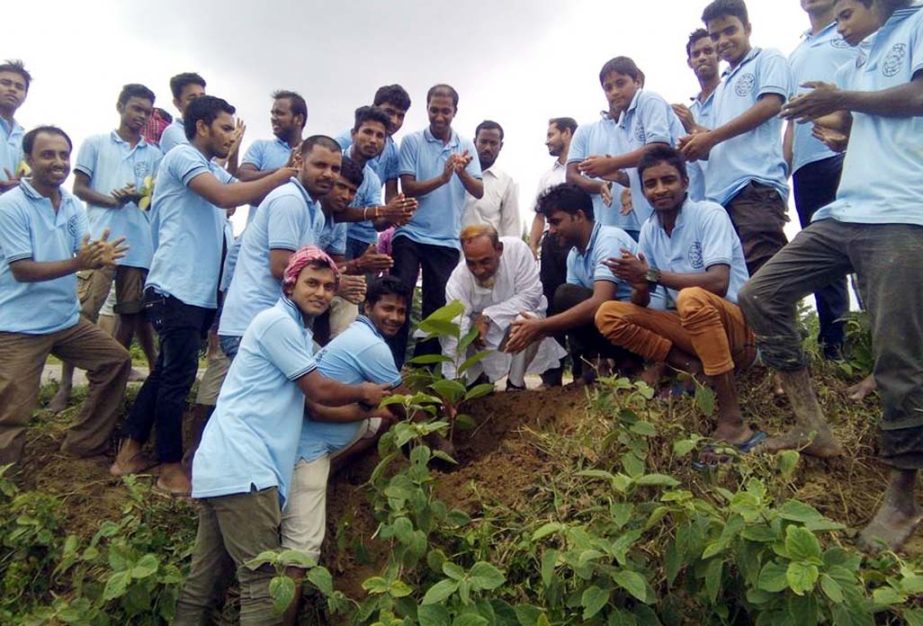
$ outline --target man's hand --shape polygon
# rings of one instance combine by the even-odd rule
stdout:
[[[673,104],[672,108],[674,112],[680,120],[686,132],[691,133],[695,127],[696,124],[695,119],[689,107],[683,104]]]
[[[366,289],[365,277],[361,275],[341,275],[337,295],[351,303],[358,305],[365,299]]]
[[[628,250],[622,249],[620,258],[611,257],[603,262],[610,270],[614,276],[633,286],[647,285],[646,277],[649,267],[643,253],[634,254]]]
[[[443,184],[448,183],[451,179],[456,170],[457,154],[451,154],[446,160],[443,171],[441,177]]]
[[[848,146],[849,136],[841,131],[832,129],[821,125],[815,124],[812,130],[812,136],[826,145],[831,150],[838,153],[845,152]]]
[[[391,385],[387,384],[380,384],[365,382],[360,384],[362,395],[362,403],[373,407],[377,407],[383,398],[391,394]]]
[[[473,159],[473,156],[469,154],[468,150],[466,150],[461,153],[453,155],[455,158],[455,165],[454,169],[455,173],[459,173],[465,169],[470,163]]]
[[[708,158],[710,151],[715,145],[713,134],[711,131],[692,133],[679,139],[679,150],[688,161],[693,161]]]
[[[620,200],[621,206],[620,211],[621,215],[629,215],[633,210],[633,202],[630,188],[626,188],[622,190],[620,196]]]
[[[375,417],[379,418],[385,422],[391,423],[399,421],[403,418],[399,415],[397,415],[394,411],[396,404],[383,407],[378,407],[372,411],[370,417]]]
[[[6,176],[6,180],[0,180],[0,193],[5,192],[18,186],[20,182],[20,178],[12,173],[9,169],[3,168]]]
[[[791,98],[782,108],[780,116],[785,119],[792,120],[802,123],[807,122],[844,109],[842,93],[835,85],[818,81],[810,81],[800,85],[804,88],[812,89],[812,91]]]
[[[509,338],[506,344],[504,352],[512,354],[518,353],[525,349],[543,336],[542,325],[542,320],[527,312],[521,312],[520,315],[523,319],[518,319],[512,322]]]
[[[140,200],[140,196],[133,183],[130,183],[121,188],[113,190],[110,194],[115,202],[113,208],[121,208],[126,204]]]
[[[479,314],[474,318],[473,322],[478,331],[478,336],[475,340],[475,344],[479,347],[483,347],[485,344],[487,336],[491,323],[491,319],[483,314]]]
[[[600,183],[599,193],[606,207],[607,206],[612,206],[613,199],[612,190],[612,183],[608,181],[604,181]]]
[[[285,167],[291,167],[296,169],[300,169],[302,165],[303,161],[300,148],[301,144],[299,143],[298,145],[293,147],[290,152],[288,161],[286,162]]]
[[[607,156],[589,156],[577,165],[578,171],[583,175],[587,177],[603,178],[614,174],[618,172],[618,168],[614,166],[613,159]]]
[[[368,248],[364,251],[362,255],[356,259],[356,267],[360,272],[377,273],[388,270],[393,266],[393,259],[387,255],[377,253],[377,247],[373,244],[369,244]]]
[[[394,224],[401,225],[405,224],[411,219],[419,204],[415,198],[408,198],[402,193],[395,195],[386,205],[379,207],[380,211],[380,217]]]
[[[236,127],[234,132],[235,136],[228,154],[229,158],[238,153],[246,131],[246,124],[240,117],[236,121]]]
[[[78,270],[97,269],[108,266],[114,266],[119,259],[123,258],[129,248],[125,243],[125,238],[121,237],[111,242],[107,240],[110,234],[110,229],[105,229],[99,240],[91,241],[88,234],[84,235],[80,248],[76,255]]]

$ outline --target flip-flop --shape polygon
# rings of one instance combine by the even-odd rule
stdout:
[[[711,453],[718,461],[709,463],[700,461],[693,461],[692,465],[695,470],[702,471],[714,469],[723,464],[730,462],[731,457],[725,454],[718,454],[716,450],[720,447],[733,447],[740,454],[748,454],[757,446],[768,438],[768,434],[763,431],[757,431],[746,441],[739,444],[710,444],[704,447],[702,451],[703,454]]]

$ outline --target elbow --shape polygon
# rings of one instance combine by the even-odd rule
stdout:
[[[30,273],[26,270],[13,264],[10,267],[13,278],[18,282],[23,283],[34,282]]]
[[[475,187],[471,192],[471,194],[474,198],[479,199],[483,198],[484,192],[483,185],[482,185]]]

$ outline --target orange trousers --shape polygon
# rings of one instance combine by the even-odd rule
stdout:
[[[601,334],[611,342],[655,362],[665,362],[670,349],[674,346],[679,350],[700,360],[705,374],[711,376],[723,374],[739,366],[748,366],[755,355],[754,339],[738,306],[715,294],[699,287],[681,289],[676,302],[676,311],[654,310],[627,302],[611,301],[602,305],[596,313],[595,323]]]

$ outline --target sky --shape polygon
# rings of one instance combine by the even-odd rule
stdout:
[[[595,121],[606,104],[597,76],[603,62],[617,55],[631,56],[646,75],[646,87],[673,102],[687,102],[699,89],[684,59],[688,34],[699,26],[705,0],[459,0],[447,3],[422,0],[277,0],[267,4],[229,0],[222,3],[163,0],[155,3],[95,0],[48,0],[17,3],[11,14],[23,27],[5,29],[0,45],[0,58],[22,58],[34,78],[28,97],[16,117],[25,128],[50,122],[66,129],[78,146],[84,138],[113,129],[119,123],[114,104],[122,84],[140,81],[157,93],[157,105],[175,114],[168,83],[170,75],[194,70],[206,78],[208,93],[228,99],[248,125],[243,148],[255,139],[272,137],[269,124],[270,92],[290,88],[306,97],[310,113],[305,134],[336,134],[351,126],[354,109],[370,102],[377,87],[395,82],[405,86],[413,101],[400,136],[426,127],[425,92],[433,83],[451,83],[461,95],[453,128],[469,139],[480,120],[493,119],[505,129],[505,145],[496,165],[511,174],[520,185],[520,210],[524,223],[530,220],[538,177],[553,164],[543,143],[549,117],[570,116],[581,122]],[[753,45],[791,52],[809,23],[797,0],[749,0]]]

